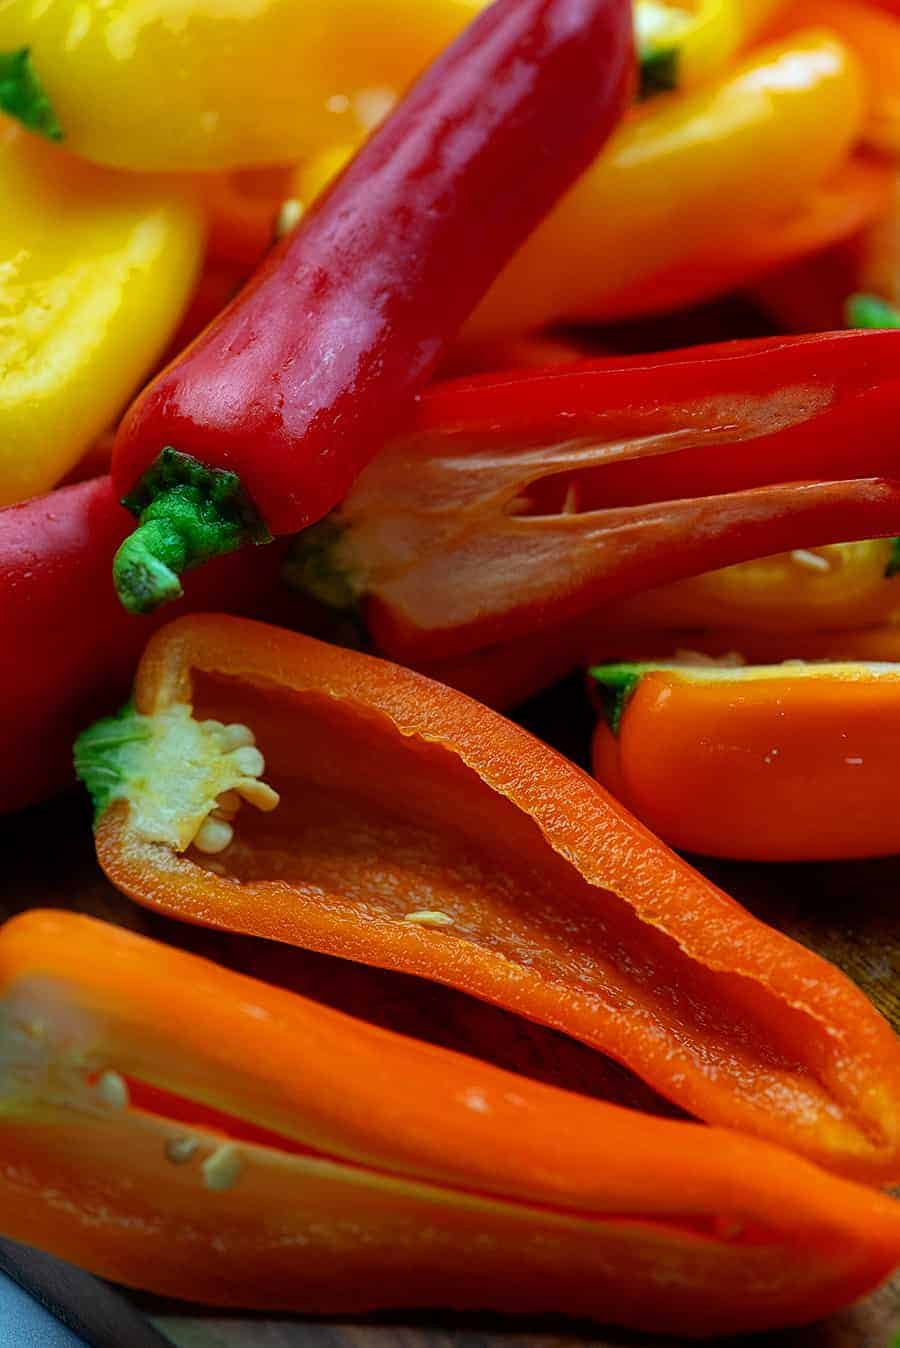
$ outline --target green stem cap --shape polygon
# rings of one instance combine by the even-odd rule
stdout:
[[[167,447],[141,481],[135,493],[122,503],[139,517],[139,527],[121,544],[113,563],[113,582],[124,608],[135,614],[148,613],[182,595],[181,573],[212,558],[237,550],[246,542],[269,542],[271,537],[247,499],[236,474],[212,469],[173,449]]]

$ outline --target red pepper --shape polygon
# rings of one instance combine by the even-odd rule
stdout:
[[[0,699],[8,711],[0,723],[0,749],[11,768],[0,781],[0,811],[30,805],[64,786],[72,777],[71,748],[74,737],[114,698],[126,691],[148,633],[147,624],[123,612],[108,577],[113,554],[129,530],[130,516],[118,503],[107,476],[69,486],[0,513]],[[256,612],[277,583],[278,556],[273,549],[248,559],[224,558],[191,580],[182,609],[225,608],[232,612]]]
[[[235,303],[146,390],[124,419],[113,455],[114,484],[143,523],[116,558],[115,581],[126,608],[144,612],[181,593],[177,573],[220,552],[313,524],[341,499],[361,469],[408,412],[411,396],[429,378],[463,321],[510,256],[569,185],[590,163],[621,116],[631,91],[634,62],[630,6],[626,0],[496,0],[425,74],[334,184],[269,258]]]
[[[625,595],[759,555],[900,532],[900,485],[866,475],[900,476],[900,333],[854,332],[742,342],[647,357],[481,379],[435,388],[421,397],[415,423],[365,470],[335,516],[299,539],[292,571],[297,582],[329,601],[362,601],[376,646],[396,660],[418,665],[456,657],[572,619]]]

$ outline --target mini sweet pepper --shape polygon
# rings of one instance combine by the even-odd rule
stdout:
[[[262,624],[226,617],[198,616],[175,621],[152,638],[139,669],[133,705],[86,731],[76,745],[76,766],[95,798],[97,857],[117,888],[168,916],[292,944],[444,982],[569,1034],[623,1063],[687,1111],[706,1120],[775,1140],[840,1173],[878,1182],[900,1176],[900,1042],[860,991],[830,964],[751,916],[672,853],[578,768],[522,729],[460,694],[398,666]]]
[[[900,723],[900,666],[888,664],[790,662],[771,666],[720,667],[687,663],[627,663],[595,667],[591,672],[605,707],[594,741],[595,774],[630,809],[670,844],[690,851],[731,858],[768,861],[830,860],[894,854],[900,851],[895,729]]]
[[[310,1000],[83,916],[36,911],[14,919],[0,934],[0,1231],[137,1288],[209,1304],[333,1314],[416,1307],[561,1313],[654,1330],[704,1336],[808,1322],[842,1307],[880,1284],[900,1259],[900,1208],[888,1197],[831,1175],[777,1148],[731,1131],[642,1115],[518,1077],[482,1062],[371,1026]]]
[[[4,206],[0,215],[0,344],[0,506],[21,500],[52,488],[111,423],[161,355],[176,328],[198,271],[204,242],[203,213],[190,195],[162,182],[115,173],[84,164],[38,135],[26,133],[12,121],[0,118],[0,184]]]

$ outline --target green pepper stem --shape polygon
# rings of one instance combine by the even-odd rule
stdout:
[[[900,309],[878,296],[867,294],[855,294],[848,299],[846,306],[846,319],[848,326],[853,328],[876,329],[893,329],[900,328]]]
[[[113,582],[123,605],[130,613],[148,613],[183,594],[180,576],[184,571],[213,558],[237,550],[247,541],[270,542],[266,529],[248,501],[235,474],[210,468],[170,447],[165,449],[140,483],[136,492],[123,503],[139,517],[139,527],[121,544],[113,563]]]
[[[164,490],[141,514],[139,526],[120,546],[113,563],[114,584],[123,606],[131,613],[148,613],[183,594],[180,576],[184,571],[214,557],[236,550],[245,541],[246,533],[240,522],[222,512],[194,486],[176,486]]]

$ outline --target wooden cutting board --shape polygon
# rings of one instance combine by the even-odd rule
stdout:
[[[136,907],[116,892],[99,871],[93,855],[87,801],[78,793],[0,822],[3,875],[0,885],[0,917],[34,906],[70,907],[190,948],[246,972],[275,980],[380,1024],[494,1061],[505,1068],[592,1095],[664,1113],[671,1108],[630,1074],[579,1044],[450,990],[415,980],[257,941],[180,926]],[[757,914],[833,960],[865,989],[878,1006],[900,1029],[900,858],[867,863],[769,867],[716,863],[702,868]],[[392,1316],[374,1321],[339,1324],[254,1316],[224,1316],[138,1297],[137,1301],[179,1348],[290,1348],[311,1343],[330,1348],[444,1348],[452,1344],[465,1348],[590,1344],[605,1348],[680,1348],[676,1341],[558,1322],[539,1325],[486,1317]],[[900,1278],[854,1310],[810,1329],[740,1339],[743,1348],[900,1348]],[[573,757],[583,757],[588,727],[579,687],[566,685],[531,708],[526,720]]]

